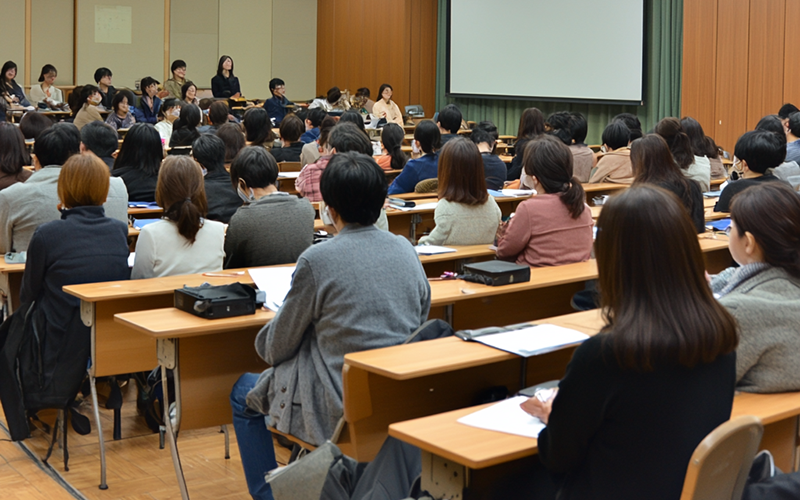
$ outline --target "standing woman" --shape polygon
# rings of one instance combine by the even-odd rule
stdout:
[[[516,141],[514,145],[515,156],[509,165],[506,180],[510,181],[519,180],[522,172],[523,154],[526,143],[545,132],[545,124],[544,117],[541,111],[536,108],[528,108],[523,111],[520,119]]]
[[[446,142],[439,155],[438,184],[439,201],[434,212],[435,227],[429,235],[420,239],[419,244],[442,245],[472,245],[492,243],[501,220],[501,211],[493,197],[488,194],[484,173],[483,161],[476,145],[471,140],[459,137]]]
[[[200,134],[197,129],[200,123],[201,117],[200,109],[196,106],[191,104],[184,104],[180,110],[180,118],[173,123],[173,130],[169,144],[169,148],[187,146],[191,146],[192,142],[200,136]]]
[[[705,229],[705,220],[703,200],[703,196],[698,183],[684,176],[674,159],[665,140],[657,134],[648,134],[632,143],[630,155],[634,177],[633,185],[648,183],[653,184],[673,192],[683,204],[691,218],[697,233],[703,233]]]
[[[81,106],[77,111],[73,123],[79,130],[89,123],[95,121],[104,121],[97,107],[102,103],[102,97],[98,87],[91,85],[86,85],[81,89],[80,96],[80,101]]]
[[[142,97],[140,103],[140,107],[135,110],[137,122],[141,122],[155,124],[158,120],[158,114],[162,101],[157,97],[159,81],[149,76],[141,80]]]
[[[163,149],[159,135],[151,125],[137,122],[128,132],[121,146],[112,171],[113,176],[122,178],[125,183],[130,201],[152,202],[156,199],[155,195],[159,169],[163,156]]]
[[[130,278],[137,279],[217,271],[223,269],[225,227],[222,223],[205,219],[207,204],[201,167],[189,156],[170,156],[164,161],[159,173],[156,197],[158,205],[164,207],[164,216],[161,220],[143,227],[136,244],[136,254]]]
[[[123,89],[116,94],[112,101],[112,111],[106,119],[106,123],[116,130],[130,128],[136,121],[133,115],[130,111],[130,106],[133,100],[133,95],[130,91]]]
[[[16,83],[15,79],[17,72],[17,65],[12,61],[7,61],[2,67],[0,74],[0,94],[9,105],[30,106],[30,103],[27,99],[21,87]]]
[[[402,127],[404,125],[403,116],[397,104],[393,101],[391,99],[393,95],[393,89],[390,84],[383,83],[379,90],[380,100],[374,104],[372,114],[380,119],[383,118],[389,123],[394,123]]]
[[[705,280],[703,256],[693,226],[673,194],[654,186],[642,185],[624,190],[607,201],[599,218],[595,247],[599,276],[600,298],[605,326],[576,349],[554,398],[543,403],[534,397],[522,404],[522,408],[548,425],[538,436],[539,458],[558,485],[558,499],[600,498],[666,500],[680,498],[689,460],[698,444],[715,428],[730,418],[735,388],[737,335],[735,319],[715,300]],[[658,457],[658,467],[653,467],[653,457]]]
[[[51,110],[64,110],[69,108],[63,100],[63,95],[60,89],[53,85],[57,76],[57,70],[52,64],[46,64],[42,69],[38,79],[39,85],[35,85],[31,87],[30,94],[31,100],[35,103],[45,103]]]
[[[197,92],[197,88],[195,84],[191,81],[187,81],[182,85],[181,90],[181,98],[185,103],[190,104],[197,106],[199,105],[199,101],[196,97]]]
[[[185,61],[179,59],[174,61],[171,66],[172,77],[165,82],[164,88],[168,93],[168,97],[177,99],[181,99],[181,88],[186,82],[185,78],[186,72],[186,65]]]
[[[31,176],[32,172],[22,167],[31,165],[31,158],[26,147],[24,137],[19,128],[10,123],[0,122],[0,190],[18,182],[23,182]]]
[[[234,74],[234,66],[231,56],[223,55],[219,60],[217,72],[216,76],[212,78],[211,83],[213,96],[217,98],[229,98],[236,99],[241,97],[241,92],[238,78]]]

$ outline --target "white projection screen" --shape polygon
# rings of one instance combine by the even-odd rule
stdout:
[[[639,104],[643,101],[644,47],[644,0],[449,0],[448,94],[453,96],[495,98],[531,98],[543,100],[629,104]]]

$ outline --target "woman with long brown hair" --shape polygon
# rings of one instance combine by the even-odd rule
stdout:
[[[605,324],[600,333],[578,346],[554,397],[543,403],[534,397],[522,404],[524,409],[548,425],[538,436],[539,459],[556,480],[560,498],[645,498],[656,500],[679,498],[690,457],[701,440],[711,431],[730,418],[735,388],[737,332],[735,320],[714,298],[704,278],[703,258],[695,231],[676,196],[656,186],[639,185],[628,189],[607,201],[599,219],[595,250],[598,264],[601,305]]]
[[[159,171],[155,200],[164,210],[164,217],[159,221],[143,226],[137,242],[135,259],[131,277],[135,279],[213,271],[222,269],[224,257],[224,224],[204,218],[208,208],[201,168],[192,158],[182,155],[168,157],[163,163]]]
[[[420,239],[419,244],[442,245],[459,245],[488,244],[492,243],[501,219],[501,211],[494,199],[487,191],[482,158],[476,145],[471,141],[461,136],[447,142],[441,150],[438,163],[438,193],[439,199],[434,215],[436,226],[430,234]]]
[[[538,108],[527,108],[523,112],[520,118],[516,142],[514,146],[515,155],[508,167],[507,180],[512,181],[519,179],[522,172],[523,153],[527,142],[545,133],[545,121],[544,116]]]
[[[704,156],[696,156],[694,152],[691,139],[681,126],[681,121],[673,117],[668,117],[659,121],[654,128],[654,132],[664,138],[668,145],[676,162],[686,177],[698,182],[702,191],[710,190],[711,167],[709,159]]]

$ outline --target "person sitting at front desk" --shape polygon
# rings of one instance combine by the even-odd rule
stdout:
[[[279,78],[273,78],[269,83],[269,88],[273,96],[265,102],[264,106],[267,111],[275,126],[279,126],[281,122],[286,115],[286,107],[295,105],[285,97],[286,90],[285,87],[285,82]]]

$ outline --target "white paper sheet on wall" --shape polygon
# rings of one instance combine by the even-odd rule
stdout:
[[[95,5],[95,43],[122,44],[132,44],[132,8],[129,6],[117,6]]]

